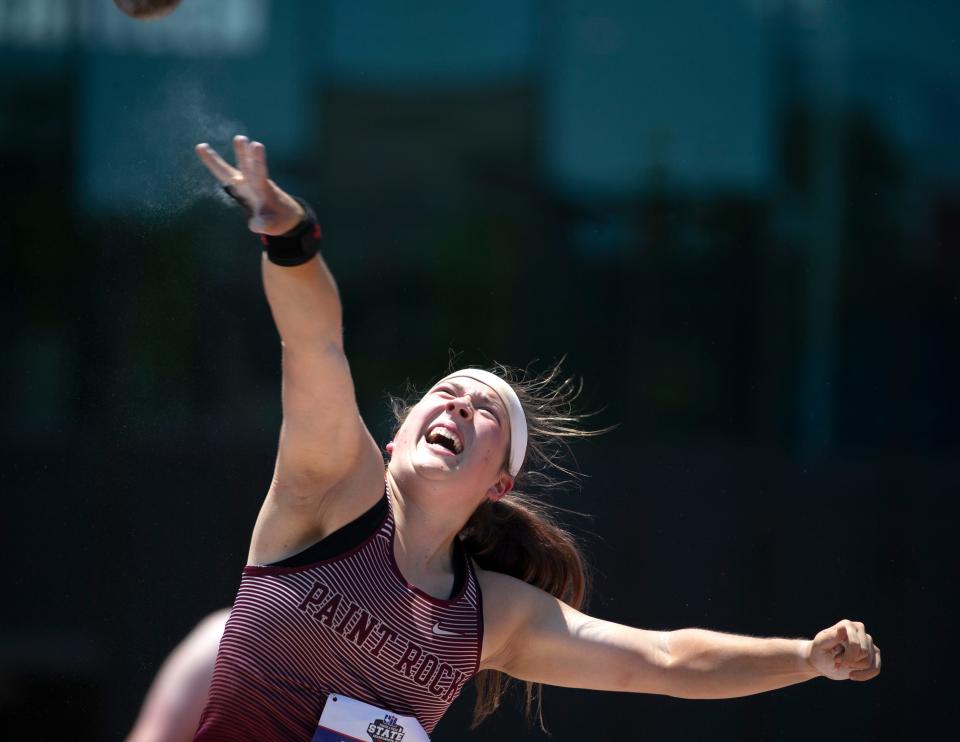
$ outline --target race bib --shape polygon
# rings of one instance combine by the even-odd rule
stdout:
[[[329,694],[311,742],[429,742],[429,738],[415,717],[398,715],[369,704],[338,694]]]

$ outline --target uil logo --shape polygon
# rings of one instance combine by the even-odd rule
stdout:
[[[367,733],[371,738],[372,742],[400,742],[404,736],[404,730],[402,726],[398,725],[396,716],[389,714],[385,714],[383,719],[379,719],[370,723],[367,728]]]

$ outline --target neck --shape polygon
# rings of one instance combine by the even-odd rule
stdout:
[[[441,597],[447,598],[454,573],[451,557],[453,541],[466,522],[466,518],[434,508],[426,508],[413,497],[407,496],[388,469],[386,476],[391,496],[396,527],[394,543],[395,558],[406,579],[429,593],[446,592]]]

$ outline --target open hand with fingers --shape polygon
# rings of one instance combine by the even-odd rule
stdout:
[[[269,179],[265,148],[262,143],[249,141],[246,136],[238,135],[233,138],[236,167],[229,165],[209,144],[203,143],[196,145],[195,151],[202,162],[232,196],[243,204],[249,213],[248,227],[253,232],[270,236],[282,235],[298,225],[304,216],[304,210],[298,202]]]
[[[865,681],[879,675],[881,667],[881,657],[880,648],[874,644],[871,635],[867,633],[863,623],[847,620],[842,620],[833,626],[818,633],[810,643],[808,661],[818,673],[831,679]]]

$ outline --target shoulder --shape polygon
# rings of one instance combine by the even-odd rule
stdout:
[[[530,596],[534,593],[545,593],[540,589],[519,579],[503,573],[475,567],[475,571],[482,590],[485,604],[503,603],[497,607],[507,608],[506,604],[518,599],[522,599],[526,596]]]
[[[332,483],[307,476],[282,478],[275,476],[257,519],[248,556],[248,564],[268,564],[280,561],[300,552],[365,514],[383,497],[383,460],[378,455],[366,458],[338,482]]]
[[[548,607],[556,605],[557,599],[543,590],[514,577],[501,573],[477,568],[475,570],[482,594],[484,630],[481,669],[501,669],[507,663],[514,640],[539,613]]]

